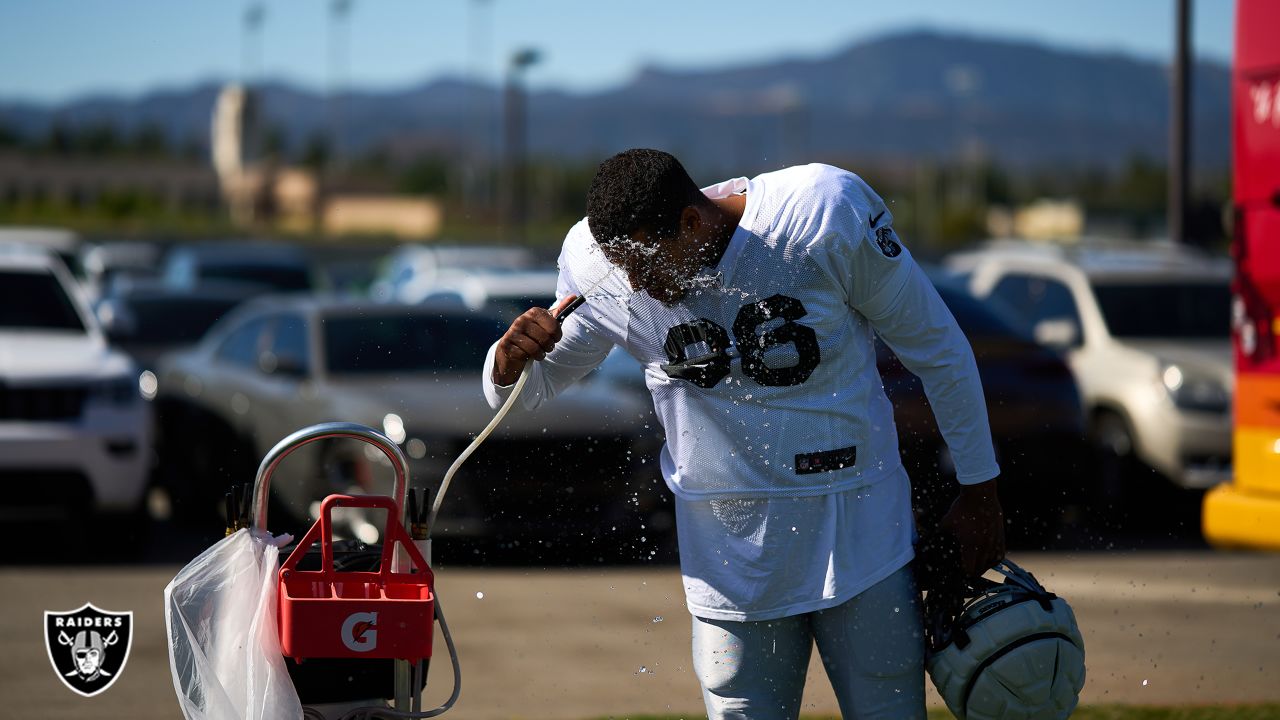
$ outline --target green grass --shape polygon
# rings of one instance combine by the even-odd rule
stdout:
[[[1071,716],[1073,720],[1280,720],[1280,703],[1256,704],[1188,706],[1132,706],[1122,705],[1082,706]],[[624,715],[597,718],[596,720],[697,720],[701,716],[661,715]],[[945,708],[930,709],[928,716],[929,720],[952,720],[953,716]],[[800,720],[839,720],[838,716],[820,715],[802,715]]]

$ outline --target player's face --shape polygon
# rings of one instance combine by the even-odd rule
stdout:
[[[692,239],[682,232],[672,238],[656,238],[641,232],[636,232],[630,242],[616,243],[606,251],[608,259],[626,272],[630,283],[634,289],[647,291],[649,295],[667,305],[675,304],[682,299],[689,285],[689,281],[697,272],[700,266]]]

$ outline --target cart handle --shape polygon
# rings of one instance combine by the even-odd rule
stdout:
[[[434,581],[433,573],[411,538],[394,516],[397,509],[392,498],[384,496],[353,496],[336,494],[329,496],[323,501],[320,516],[282,565],[280,574],[282,578],[289,578],[293,573],[314,574],[318,571],[299,571],[296,567],[312,546],[318,542],[321,546],[321,568],[318,572],[331,582],[343,575],[366,575],[365,571],[337,571],[334,567],[332,539],[332,509],[336,507],[370,508],[387,510],[386,525],[383,532],[383,544],[379,569],[377,574],[385,585],[392,574],[425,574],[430,586]],[[402,573],[392,570],[393,549],[398,542],[408,555],[414,569],[411,573]]]
[[[271,478],[280,462],[292,452],[310,443],[325,439],[340,438],[357,439],[372,445],[384,453],[391,462],[395,473],[393,497],[398,515],[404,515],[408,481],[408,463],[400,447],[386,436],[367,426],[345,422],[331,422],[308,426],[296,431],[280,441],[264,457],[259,467],[254,481],[253,502],[253,527],[265,530],[267,525],[270,484]],[[403,517],[398,517],[398,521],[403,521]]]

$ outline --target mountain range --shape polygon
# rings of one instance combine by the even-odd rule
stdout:
[[[686,70],[646,67],[621,86],[587,94],[542,89],[527,95],[529,148],[533,154],[575,159],[597,159],[627,146],[667,148],[701,171],[754,171],[811,159],[848,162],[983,159],[1022,169],[1114,167],[1139,154],[1161,162],[1168,150],[1169,72],[1166,64],[1115,53],[1086,52],[1014,40],[913,30],[859,42],[828,56],[775,60],[718,69]],[[430,151],[475,158],[501,150],[502,89],[464,79],[444,77],[400,90],[345,92],[334,98],[284,82],[266,82],[259,87],[264,115],[294,153],[333,126],[342,128],[340,151],[355,154],[380,146],[395,158]],[[28,136],[39,136],[56,122],[70,127],[109,122],[126,133],[148,124],[162,128],[175,143],[207,142],[212,108],[222,83],[206,82],[132,97],[90,97],[54,106],[0,100],[0,121]],[[1224,64],[1202,61],[1195,64],[1192,82],[1193,164],[1199,168],[1224,169],[1229,161],[1230,75]]]

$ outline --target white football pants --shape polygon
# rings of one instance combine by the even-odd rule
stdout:
[[[793,720],[798,717],[812,647],[815,642],[844,719],[853,720],[924,720],[926,713],[924,701],[924,643],[919,597],[909,564],[838,607],[766,621],[744,622],[693,618],[693,666],[700,682],[709,720]]]

